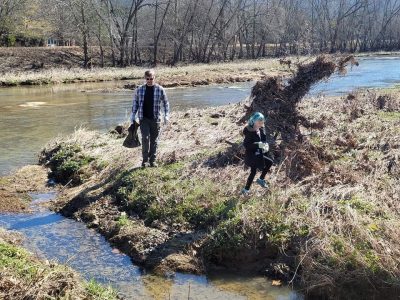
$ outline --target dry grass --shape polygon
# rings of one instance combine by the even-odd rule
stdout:
[[[47,170],[43,166],[35,165],[30,165],[22,168],[12,175],[8,176],[0,177],[0,212],[16,212],[29,210],[29,199],[28,192],[44,192],[48,190],[47,184]]]
[[[301,139],[289,148],[290,152],[279,161],[268,176],[272,188],[267,191],[253,185],[250,198],[238,196],[249,171],[243,168],[240,147],[242,126],[238,122],[247,111],[243,103],[216,108],[172,113],[172,124],[162,130],[159,155],[161,167],[155,170],[137,170],[141,160],[140,149],[123,149],[121,137],[80,130],[69,136],[54,141],[45,148],[44,155],[51,154],[58,145],[78,144],[85,155],[96,157],[96,161],[108,161],[107,166],[99,171],[92,167],[83,184],[65,191],[58,205],[62,207],[69,207],[71,215],[84,210],[89,211],[98,224],[104,219],[107,223],[114,223],[111,211],[125,210],[128,217],[121,225],[137,219],[165,234],[178,231],[207,229],[208,234],[206,238],[185,248],[184,252],[202,259],[207,263],[242,266],[290,281],[299,280],[309,293],[336,295],[341,289],[349,286],[357,291],[399,286],[400,245],[398,240],[400,224],[399,187],[400,167],[400,141],[399,94],[381,95],[376,92],[362,92],[346,97],[305,99],[298,104],[298,113],[303,121],[298,128]],[[71,207],[68,202],[90,200],[90,207]],[[301,177],[288,176],[288,170],[295,173],[305,169]],[[205,214],[209,216],[208,222],[197,218]],[[105,225],[103,229],[107,235],[112,234]],[[135,203],[139,195],[144,203]],[[145,180],[147,185],[137,185]]]
[[[287,69],[279,64],[278,60],[274,59],[263,59],[259,60],[246,60],[227,63],[200,64],[194,65],[184,65],[177,67],[169,67],[161,66],[156,68],[158,81],[165,86],[190,85],[201,85],[213,83],[218,83],[244,81],[259,79],[267,75],[287,74]],[[0,85],[11,86],[25,84],[42,84],[78,82],[89,82],[119,80],[130,80],[134,83],[138,83],[143,81],[145,67],[109,68],[95,68],[87,70],[80,68],[53,68],[36,71],[12,71],[5,73],[0,76]]]

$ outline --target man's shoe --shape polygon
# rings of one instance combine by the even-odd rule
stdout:
[[[250,191],[245,188],[244,187],[241,191],[241,195],[248,196],[250,193]]]
[[[158,164],[155,162],[150,162],[150,167],[158,167]]]
[[[259,178],[256,180],[257,184],[258,184],[262,187],[264,188],[268,188],[268,183],[263,179]]]

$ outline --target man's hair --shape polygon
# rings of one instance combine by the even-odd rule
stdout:
[[[145,73],[145,77],[154,76],[155,75],[155,71],[151,69],[150,70],[146,70]]]

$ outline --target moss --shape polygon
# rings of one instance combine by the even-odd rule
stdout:
[[[297,232],[297,235],[302,236],[308,236],[310,234],[310,230],[308,225],[301,225]]]
[[[369,231],[373,233],[375,233],[380,231],[380,227],[375,223],[371,223],[367,226]]]

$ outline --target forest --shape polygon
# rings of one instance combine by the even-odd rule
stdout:
[[[160,63],[171,65],[181,62],[202,63],[232,60],[244,58],[249,59],[295,55],[309,55],[323,53],[383,51],[400,50],[400,0],[208,0],[202,1],[188,0],[0,0],[0,45],[4,47],[23,46],[47,46],[49,39],[56,40],[58,45],[67,46],[75,45],[82,47],[84,54],[84,67],[90,66],[91,51],[95,48],[101,55],[102,65],[120,66],[139,65],[145,62]]]

